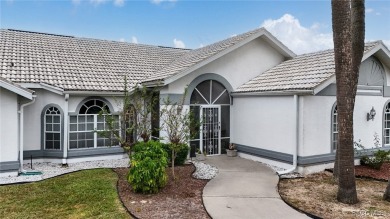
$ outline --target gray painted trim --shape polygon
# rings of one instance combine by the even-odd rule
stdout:
[[[68,158],[77,157],[86,157],[91,156],[104,155],[121,154],[125,153],[122,147],[108,147],[106,148],[99,148],[81,149],[69,150],[68,153]]]
[[[161,105],[165,105],[165,101],[169,98],[169,101],[172,103],[180,103],[182,100],[183,94],[160,94],[159,104]]]
[[[269,159],[274,160],[280,162],[291,164],[293,163],[293,155],[269,150],[236,144],[237,148],[239,152]],[[309,166],[313,165],[329,163],[334,162],[335,158],[335,153],[330,153],[328,154],[324,154],[308,156],[298,156],[298,161],[297,159],[298,166]],[[365,155],[370,155],[374,154],[372,153],[379,149],[367,149]],[[380,150],[390,150],[390,147],[384,147]],[[355,154],[356,159],[360,158],[361,156]]]
[[[80,102],[77,106],[75,112],[72,112],[73,115],[78,115],[78,114],[80,110],[80,109],[84,103],[92,99],[97,99],[101,100],[106,103],[110,110],[111,114],[114,114],[115,112],[113,107],[110,102],[106,99],[102,97],[96,96],[91,96],[86,98],[81,101]],[[71,115],[70,113],[69,115]]]
[[[3,172],[8,172],[19,171],[20,162],[18,161],[8,161],[4,162],[0,162],[0,173]]]
[[[106,148],[98,148],[80,149],[68,150],[68,158],[81,157],[85,157],[101,155],[123,154],[124,152],[123,148],[119,147],[110,147]],[[24,159],[27,160],[31,158],[35,159],[40,158],[58,158],[62,159],[63,158],[63,154],[60,150],[56,151],[52,150],[33,150],[29,151],[24,151]]]
[[[294,163],[293,162],[293,155],[280,152],[273,151],[249,146],[239,145],[241,144],[236,144],[237,149],[240,153],[241,152],[252,155],[262,157],[273,160],[290,164]]]
[[[64,117],[65,115],[62,109],[59,105],[55,104],[47,104],[43,109],[41,113],[41,150],[45,150],[45,143],[44,132],[45,128],[44,128],[46,124],[44,124],[44,119],[46,110],[50,107],[55,107],[58,109],[59,109],[61,117],[61,146],[60,144],[61,149],[59,150],[48,149],[48,151],[52,150],[53,151],[61,151],[63,154],[64,146],[64,141],[67,139],[64,139],[64,133],[65,129],[64,124]]]
[[[226,79],[220,75],[213,73],[206,73],[197,77],[188,85],[187,90],[187,95],[185,98],[184,104],[187,105],[191,104],[190,103],[190,100],[192,93],[196,87],[197,85],[206,80],[214,80],[219,82],[226,88],[230,95],[233,90],[233,88],[229,82]]]
[[[63,151],[61,150],[45,150],[41,149],[43,150],[38,150],[24,151],[23,159],[26,160],[31,159],[31,156],[33,159],[40,158],[63,158]]]

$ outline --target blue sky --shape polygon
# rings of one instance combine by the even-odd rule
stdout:
[[[8,28],[92,38],[176,47],[197,48],[237,34],[242,33],[263,26],[295,52],[299,54],[318,50],[332,48],[331,11],[330,1],[321,0],[305,1],[248,1],[162,0],[141,1],[119,0],[14,0],[0,0],[0,22],[1,28]],[[366,0],[366,40],[383,40],[390,48],[390,0],[376,1]]]

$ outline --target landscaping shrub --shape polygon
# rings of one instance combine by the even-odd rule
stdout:
[[[175,166],[179,166],[184,164],[184,163],[187,158],[189,150],[189,148],[187,144],[180,144],[180,149],[177,153],[177,155],[175,159]],[[167,152],[168,156],[169,162],[171,162],[171,155],[172,151],[170,147],[170,144],[162,144],[165,151]]]
[[[384,162],[389,161],[389,159],[390,151],[378,150],[372,154],[375,156],[371,157],[370,157],[366,155],[362,156],[360,160],[361,165],[369,166],[370,167],[379,170]]]
[[[147,142],[140,142],[135,145],[133,154],[131,156],[131,167],[129,171],[128,180],[134,190],[134,191],[144,193],[156,193],[167,184],[167,175],[165,170],[167,166],[167,158],[168,156],[166,152],[163,148],[161,143],[157,141],[149,141]]]

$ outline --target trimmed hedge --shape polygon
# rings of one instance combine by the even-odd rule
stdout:
[[[180,150],[179,150],[175,159],[175,166],[179,166],[184,164],[186,159],[187,159],[188,154],[189,150],[189,148],[187,144],[180,144]],[[172,151],[170,147],[170,144],[162,144],[162,145],[164,149],[167,153],[168,155],[168,159],[171,164],[171,155]]]

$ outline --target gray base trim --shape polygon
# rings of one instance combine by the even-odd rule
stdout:
[[[119,147],[110,147],[106,148],[94,148],[86,149],[68,150],[68,158],[81,157],[85,157],[103,155],[123,154],[124,152],[123,148]],[[53,151],[45,150],[34,150],[30,151],[24,151],[24,159],[27,160],[31,158],[35,159],[42,158],[58,158],[62,159],[63,157],[63,152],[61,151],[57,151],[51,150]]]
[[[97,148],[85,149],[69,150],[68,153],[68,158],[79,157],[84,157],[102,155],[108,155],[119,154],[123,154],[124,152],[123,148],[119,147],[110,147],[108,148]]]
[[[274,151],[237,144],[236,145],[239,152],[248,154],[273,160],[280,162],[291,164],[293,163],[293,155]],[[335,153],[331,153],[327,154],[324,154],[308,156],[297,156],[297,162],[298,166],[310,166],[314,165],[330,163],[334,162],[335,158]],[[372,153],[379,149],[368,149],[363,152],[362,151],[361,155],[370,155],[374,154]],[[390,150],[390,147],[382,147],[381,150],[386,150],[386,151]],[[362,156],[359,155],[355,155],[355,158],[358,159]]]
[[[269,150],[248,146],[237,144],[236,145],[237,149],[240,153],[241,152],[252,155],[262,157],[269,159],[286,163],[291,164],[293,163],[293,155],[279,152]]]
[[[302,157],[303,156],[298,156],[297,161],[298,165],[301,166],[308,166],[318,164],[322,164],[334,162],[335,158],[335,154],[333,153],[331,154],[325,154],[308,156]]]
[[[29,151],[25,151],[23,152],[23,156],[24,160],[30,159],[32,157],[33,159],[40,158],[63,158],[63,151],[59,150],[58,151],[54,150],[33,150]]]
[[[18,171],[20,166],[20,165],[19,161],[7,161],[5,162],[0,162],[0,173],[3,172],[11,172]]]

